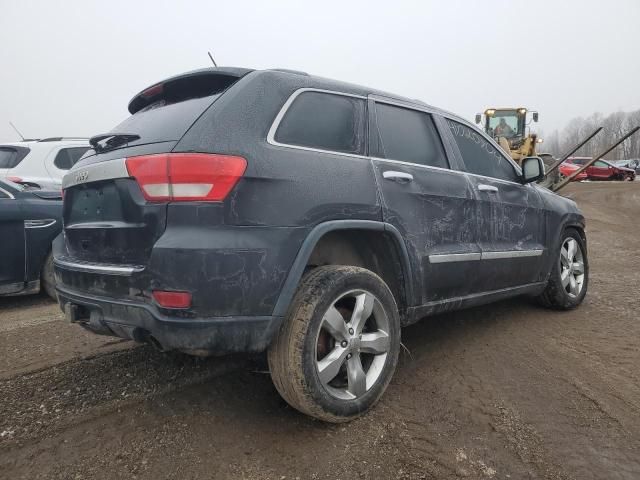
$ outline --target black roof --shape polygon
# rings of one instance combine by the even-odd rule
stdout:
[[[264,70],[258,70],[236,67],[209,67],[191,71],[168,78],[144,89],[132,98],[128,106],[129,113],[134,113],[155,101],[155,94],[144,95],[160,85],[177,84],[184,80],[192,80],[197,77],[216,77],[225,81],[234,81],[250,73],[259,74],[268,74],[280,76],[297,77],[301,82],[310,87],[331,90],[363,96],[374,95],[405,103],[423,106],[435,111],[451,115],[467,123],[471,123],[456,115],[428,104],[422,101],[368,87],[318,76],[301,71],[279,68]]]

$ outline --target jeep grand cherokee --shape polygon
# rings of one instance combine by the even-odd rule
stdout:
[[[64,179],[64,230],[54,246],[59,302],[69,320],[95,332],[154,343],[161,348],[201,355],[266,351],[274,384],[285,400],[298,410],[327,421],[343,422],[365,412],[381,397],[395,369],[400,346],[400,328],[428,315],[529,293],[553,308],[566,309],[580,305],[587,291],[588,269],[584,219],[574,203],[534,184],[544,173],[540,158],[526,158],[520,169],[491,139],[464,119],[416,100],[294,71],[209,68],[170,78],[143,90],[128,103],[131,116],[110,132],[91,139],[92,149]]]

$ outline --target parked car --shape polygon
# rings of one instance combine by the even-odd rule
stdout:
[[[56,300],[55,281],[51,251],[52,240],[62,231],[62,197],[60,191],[30,190],[23,186],[0,180],[0,236],[3,244],[0,250],[0,295],[18,295],[36,293],[43,289]]]
[[[617,167],[622,167],[631,169],[635,171],[636,175],[640,174],[640,159],[629,159],[625,160],[620,160],[612,161],[611,163],[615,165]]]
[[[22,142],[0,144],[0,178],[25,185],[48,190],[57,190],[61,189],[62,178],[90,147],[87,139],[81,139],[56,137]]]
[[[610,162],[603,160],[598,160],[586,169],[587,178],[591,180],[627,180],[631,181],[635,180],[635,171],[629,168],[616,166]],[[581,166],[592,159],[589,157],[571,157],[566,160],[565,165],[569,164]]]
[[[160,348],[200,355],[266,351],[275,386],[286,401],[302,412],[330,422],[347,421],[367,411],[381,396],[395,371],[400,345],[400,328],[428,315],[529,293],[552,308],[567,309],[580,305],[588,288],[588,267],[584,219],[574,202],[533,184],[545,174],[540,157],[525,158],[522,171],[491,138],[464,119],[418,101],[363,87],[289,71],[210,68],[173,77],[143,90],[128,103],[131,116],[110,132],[90,139],[96,153],[85,156],[64,178],[64,234],[53,243],[59,300],[68,320],[98,333],[150,342]]]
[[[559,169],[560,173],[563,177],[567,177],[571,175],[581,167],[579,165],[565,161],[560,165]],[[582,181],[588,179],[587,171],[583,171],[574,177],[571,181]]]

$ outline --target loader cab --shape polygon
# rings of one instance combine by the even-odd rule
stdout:
[[[529,112],[526,108],[502,109],[490,108],[485,110],[484,115],[480,114],[476,114],[476,123],[481,125],[484,116],[484,123],[483,128],[487,134],[494,138],[504,137],[512,143],[522,139],[527,136],[526,129],[528,123],[528,114],[531,113],[531,119],[536,123],[538,119],[538,112]]]

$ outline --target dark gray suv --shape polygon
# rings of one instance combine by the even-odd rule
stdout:
[[[139,93],[129,104],[130,117],[107,134],[94,136],[91,149],[64,179],[64,230],[54,246],[59,301],[68,319],[95,332],[149,342],[165,350],[178,350],[198,355],[267,351],[273,381],[284,399],[298,410],[327,421],[346,421],[368,410],[382,395],[397,365],[401,328],[429,314],[467,307],[523,294],[535,295],[546,306],[565,309],[581,304],[588,286],[588,269],[584,219],[574,202],[534,185],[544,172],[539,157],[525,159],[522,172],[489,137],[465,120],[415,100],[293,71],[210,68],[170,78]]]

